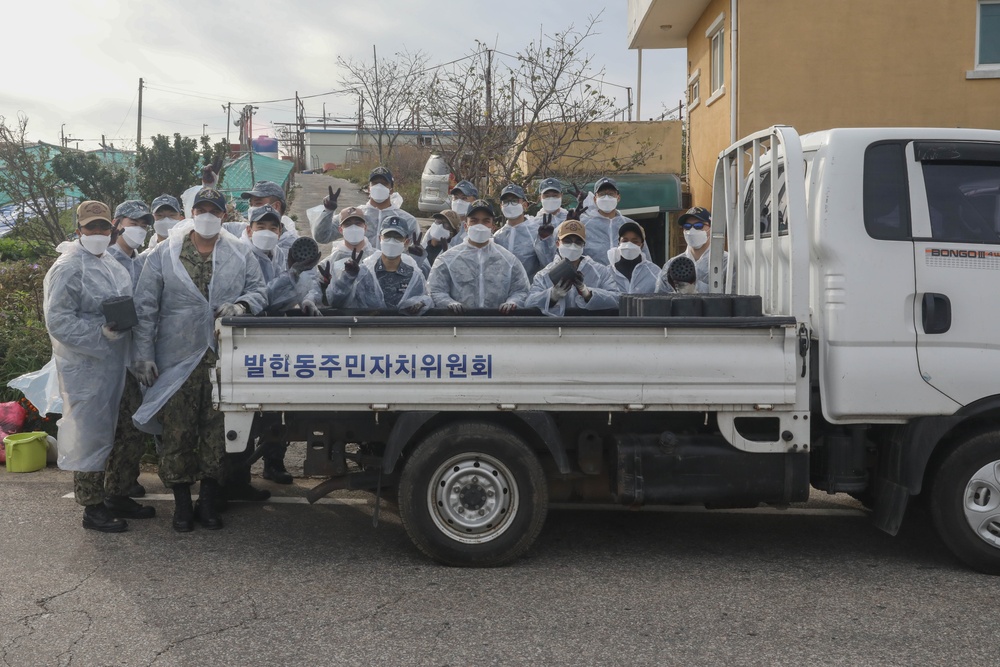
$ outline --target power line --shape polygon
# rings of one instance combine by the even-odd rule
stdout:
[[[123,126],[129,115],[138,95],[138,90],[137,90],[129,107],[119,127],[114,134],[118,134]]]

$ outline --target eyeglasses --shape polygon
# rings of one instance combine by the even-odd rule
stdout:
[[[682,223],[682,228],[685,230],[695,229],[698,230],[702,230],[706,223],[702,222],[697,222],[695,223]]]

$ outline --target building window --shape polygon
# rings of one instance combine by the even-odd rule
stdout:
[[[980,0],[978,8],[977,45],[977,58],[976,67],[1000,68],[1000,0]]]
[[[713,93],[722,88],[724,81],[724,29],[719,29],[711,38],[711,89]]]
[[[709,40],[710,52],[710,58],[709,85],[710,95],[705,103],[706,108],[725,94],[724,78],[725,62],[725,14],[723,13],[716,18],[705,32],[705,36]]]
[[[700,100],[700,69],[698,69],[689,77],[688,84],[688,110],[689,112],[699,104]]]

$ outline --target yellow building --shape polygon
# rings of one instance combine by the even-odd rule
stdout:
[[[688,56],[689,183],[695,205],[710,206],[714,164],[719,152],[740,137],[775,124],[788,124],[802,133],[835,127],[936,126],[1000,129],[1000,0],[654,0],[628,0],[628,42],[631,49],[685,48]]]

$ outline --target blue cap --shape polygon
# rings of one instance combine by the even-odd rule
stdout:
[[[546,178],[540,182],[538,189],[539,194],[543,194],[548,191],[554,190],[562,193],[563,188],[561,182],[555,178]]]
[[[252,197],[277,197],[284,205],[286,202],[286,197],[284,189],[276,183],[271,181],[257,181],[251,190],[244,192],[240,195],[242,199],[248,199]]]
[[[168,194],[163,194],[153,200],[151,207],[151,212],[155,214],[159,209],[165,206],[174,209],[174,211],[180,212],[183,210],[180,203],[176,197]]]
[[[518,185],[514,184],[510,184],[503,188],[500,195],[501,199],[505,196],[509,194],[515,195],[518,199],[525,200],[527,199],[524,189]]]
[[[226,199],[219,191],[212,188],[203,188],[197,192],[191,208],[193,208],[200,203],[206,202],[211,203],[218,207],[220,211],[226,212]]]
[[[275,208],[269,205],[263,205],[255,208],[251,214],[250,218],[250,222],[257,222],[269,217],[280,224],[283,215]]]
[[[704,223],[711,224],[711,213],[706,209],[702,207],[693,207],[688,210],[678,218],[678,224],[684,224],[691,218]]]
[[[388,231],[393,231],[397,233],[405,239],[409,233],[409,227],[403,219],[397,216],[391,216],[382,222],[381,228],[379,233],[381,237],[383,235]]]
[[[466,217],[471,217],[473,213],[479,210],[485,210],[491,216],[496,218],[496,214],[492,206],[488,201],[482,199],[478,199],[471,203],[471,204]]]
[[[390,186],[394,185],[393,175],[389,169],[383,166],[378,166],[370,171],[368,182],[370,183],[377,178],[385,178]]]
[[[144,222],[148,225],[154,223],[154,217],[145,203],[139,200],[128,200],[118,205],[115,210],[114,215],[115,220],[122,218],[129,218],[135,220]]]
[[[619,192],[616,181],[609,177],[601,177],[595,184],[593,192],[596,194],[602,189],[610,187],[616,191],[614,192]]]
[[[478,189],[468,180],[461,180],[450,192],[453,196],[457,191],[464,196],[469,196],[478,197],[479,195]]]

